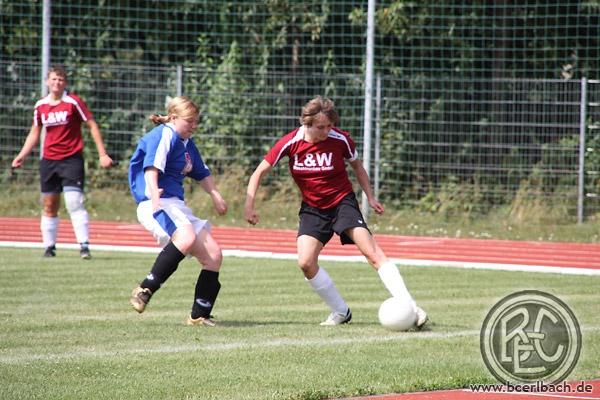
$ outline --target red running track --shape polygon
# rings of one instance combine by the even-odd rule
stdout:
[[[557,391],[553,392],[548,391],[544,392],[518,392],[514,391],[510,392],[478,392],[466,389],[433,391],[427,392],[380,395],[362,397],[358,397],[345,400],[508,400],[596,400],[600,400],[600,380],[591,380],[587,381],[569,382],[564,385],[560,383],[556,386],[570,390],[562,392]]]
[[[423,265],[444,265],[475,268],[527,267],[526,270],[543,270],[547,272],[566,272],[588,274],[600,274],[600,244],[468,239],[403,236],[376,234],[375,237],[387,256],[404,264]],[[214,227],[212,233],[225,251],[269,253],[292,255],[296,253],[295,237],[297,233],[293,230],[279,230],[255,228],[223,227]],[[155,241],[149,233],[139,224],[101,221],[90,221],[90,241],[93,247],[98,245],[119,246],[130,246],[144,248],[157,248]],[[9,245],[17,241],[20,245],[40,246],[41,236],[39,229],[39,218],[0,217],[0,244]],[[321,253],[330,257],[351,256],[361,258],[360,252],[353,246],[342,246],[335,236]],[[65,218],[60,221],[58,240],[58,245],[75,244],[76,240],[69,220]]]

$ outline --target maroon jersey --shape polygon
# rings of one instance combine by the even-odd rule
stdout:
[[[265,160],[273,167],[284,156],[289,157],[289,169],[302,194],[303,201],[314,207],[324,209],[334,207],[348,194],[354,192],[346,168],[346,161],[350,162],[357,159],[355,144],[347,133],[335,128],[330,131],[326,140],[316,143],[310,143],[304,140],[305,127],[303,126],[288,133],[275,144],[265,156]]]
[[[80,152],[83,150],[83,138],[81,132],[81,123],[93,118],[85,102],[75,95],[65,91],[59,103],[55,105],[51,105],[51,94],[39,100],[35,105],[33,120],[34,126],[42,126],[46,129],[42,152],[42,157],[47,159],[56,160],[61,160]]]

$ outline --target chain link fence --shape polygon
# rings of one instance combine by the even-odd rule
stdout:
[[[375,49],[378,93],[374,102],[372,174],[379,196],[390,207],[433,212],[485,214],[495,207],[508,207],[515,216],[536,204],[557,212],[557,219],[572,221],[595,215],[599,210],[597,195],[600,191],[598,133],[600,122],[600,86],[598,82],[598,6],[567,2],[514,5],[496,2],[458,5],[378,1]],[[232,165],[240,166],[250,174],[270,146],[285,133],[297,126],[301,106],[318,93],[334,98],[342,118],[341,128],[350,132],[362,149],[363,141],[366,1],[276,2],[194,2],[173,0],[163,4],[74,2],[52,2],[52,60],[68,67],[70,89],[85,98],[101,127],[109,151],[120,165],[108,174],[94,174],[95,150],[86,136],[91,187],[126,187],[126,165],[139,137],[151,127],[147,115],[164,112],[167,98],[181,93],[193,97],[202,108],[203,121],[197,135],[204,156],[215,170],[224,172]],[[42,69],[40,61],[42,3],[29,1],[0,2],[2,13],[0,67],[0,158],[5,182],[11,179],[9,164],[21,147],[31,123],[33,105],[40,96]],[[18,181],[37,182],[37,152],[18,175]],[[282,167],[277,169],[274,179],[287,174]],[[527,42],[523,35],[535,36]]]

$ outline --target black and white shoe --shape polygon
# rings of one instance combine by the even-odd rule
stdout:
[[[89,248],[89,243],[87,242],[82,242],[84,243],[80,243],[80,257],[85,260],[91,259],[91,254]]]
[[[321,322],[320,325],[323,326],[334,326],[344,324],[346,324],[350,322],[352,318],[352,314],[350,309],[348,307],[348,311],[344,314],[341,314],[336,312],[332,312],[325,321]]]
[[[80,256],[81,258],[86,260],[91,259],[91,254],[88,246],[84,247],[81,247],[80,252]]]

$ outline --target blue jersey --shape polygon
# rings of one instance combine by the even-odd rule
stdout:
[[[137,203],[150,199],[150,194],[147,189],[144,174],[145,168],[154,167],[159,170],[158,187],[163,189],[162,198],[176,197],[184,201],[184,193],[183,180],[187,176],[199,181],[210,175],[210,170],[204,163],[197,148],[191,139],[181,139],[175,130],[173,125],[169,123],[157,126],[141,138],[130,162],[129,169],[129,183],[131,192]]]

